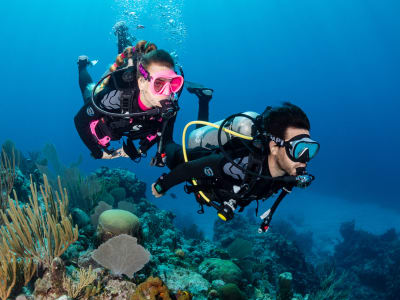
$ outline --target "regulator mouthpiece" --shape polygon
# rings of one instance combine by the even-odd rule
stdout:
[[[303,174],[305,175],[300,175],[296,176],[296,186],[301,188],[305,188],[309,186],[315,178],[313,175],[309,174]]]

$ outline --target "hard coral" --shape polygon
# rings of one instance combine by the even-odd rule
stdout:
[[[104,242],[109,239],[115,236],[122,234],[127,234],[139,238],[140,228],[140,223],[139,218],[135,215],[127,211],[118,209],[111,209],[105,211],[99,216],[98,223],[97,232],[99,239]]]
[[[219,289],[218,291],[220,299],[223,300],[244,300],[247,298],[246,297],[240,290],[237,286],[237,285],[232,283],[228,283],[220,288]]]
[[[63,287],[63,279],[65,272],[65,263],[58,257],[53,260],[49,270],[47,270],[42,278],[38,279],[35,283],[35,289],[33,295],[34,299],[41,300],[57,299],[66,293]]]
[[[236,264],[229,260],[224,260],[216,258],[208,258],[201,263],[199,267],[199,271],[202,276],[210,281],[221,279],[226,283],[234,283],[239,284],[243,278],[242,273],[240,269]]]
[[[146,281],[140,284],[137,288],[135,292],[131,297],[130,300],[156,300],[160,299],[167,300],[171,300],[171,299],[168,288],[166,287],[160,278],[156,277],[152,277],[150,276]]]
[[[185,291],[181,291],[179,290],[176,294],[176,296],[175,294],[177,300],[190,300],[192,299],[192,295],[189,292]]]
[[[176,249],[175,251],[175,255],[180,258],[183,259],[184,259],[185,256],[185,252],[181,249]]]

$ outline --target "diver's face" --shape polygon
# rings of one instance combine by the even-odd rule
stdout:
[[[296,175],[296,168],[305,168],[307,164],[305,163],[292,161],[287,155],[285,147],[279,147],[275,142],[271,141],[270,144],[271,155],[273,156],[276,163],[276,167],[279,175],[277,176],[281,176],[285,173],[294,176]],[[305,134],[309,135],[310,134],[308,130],[298,128],[290,127],[286,129],[285,137],[285,141],[287,141],[298,135]]]
[[[140,76],[138,80],[138,84],[140,92],[140,98],[142,103],[147,107],[161,107],[160,101],[165,99],[169,97],[162,95],[157,95],[153,93],[150,87],[151,82],[145,79],[141,76]],[[150,74],[150,76],[152,76],[162,71],[167,71],[172,69],[155,63],[148,65],[147,70]]]

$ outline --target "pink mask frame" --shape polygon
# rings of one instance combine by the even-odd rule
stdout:
[[[152,76],[150,76],[150,88],[151,92],[155,95],[164,95],[168,96],[172,93],[177,93],[182,87],[184,83],[184,79],[182,76],[178,75],[172,70],[164,70],[166,71],[161,71],[156,73]],[[164,79],[165,82],[162,88],[157,92],[154,85],[155,85],[155,81],[160,78]]]

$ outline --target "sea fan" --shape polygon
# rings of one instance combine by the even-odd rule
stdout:
[[[93,252],[92,257],[97,263],[110,270],[113,274],[118,275],[124,274],[131,278],[132,278],[134,273],[142,269],[146,263],[150,260],[150,254],[147,250],[137,243],[137,239],[126,234],[122,234],[110,239]]]

